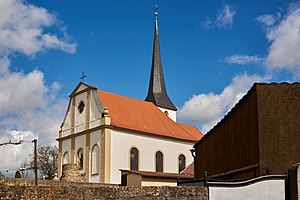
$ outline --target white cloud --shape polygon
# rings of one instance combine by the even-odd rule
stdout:
[[[235,14],[236,14],[236,12],[233,7],[231,7],[227,4],[225,4],[219,12],[217,16],[216,23],[216,24],[219,28],[230,27],[232,26]]]
[[[39,143],[48,144],[56,144],[55,138],[57,138],[60,125],[62,119],[67,105],[67,100],[63,98],[58,97],[58,93],[61,87],[58,82],[53,82],[49,87],[45,82],[45,74],[39,70],[34,70],[28,73],[21,72],[11,70],[11,62],[10,58],[14,58],[14,54],[19,53],[32,57],[34,57],[37,53],[45,51],[48,49],[58,49],[73,54],[76,50],[76,44],[70,42],[65,27],[60,28],[54,33],[44,31],[57,26],[63,22],[58,21],[56,16],[43,8],[29,4],[22,0],[0,0],[0,88],[0,143],[6,142],[10,140],[15,141],[22,139],[28,142],[21,145],[15,146],[10,145],[6,146],[0,146],[0,160],[2,160],[0,170],[7,169],[14,169],[19,168],[24,159],[31,160],[27,157],[32,153],[33,148],[31,142],[33,139],[37,138]],[[64,36],[59,38],[57,32]]]
[[[207,19],[200,24],[205,28],[209,29],[213,27],[214,25],[213,20],[212,22],[208,16]]]
[[[265,14],[260,16],[255,19],[257,21],[262,24],[266,26],[272,26],[277,22],[278,22],[279,19],[280,21],[281,15],[280,13],[277,13],[277,15],[271,15]]]
[[[264,77],[257,75],[250,75],[245,74],[241,75],[238,75],[234,77],[229,85],[225,87],[221,94],[216,94],[212,93],[204,94],[193,95],[193,97],[184,103],[183,107],[179,109],[178,114],[178,118],[193,122],[201,126],[201,130],[204,134],[213,127],[233,106],[243,97],[253,84],[255,82],[264,82],[270,80],[269,76]]]
[[[291,71],[296,77],[300,77],[300,58],[299,54],[300,50],[300,4],[291,4],[287,13],[283,18],[278,25],[274,26],[268,27],[267,32],[267,38],[271,44],[268,50],[268,55],[266,59],[266,65],[269,70],[285,69]]]
[[[0,77],[5,74],[9,72],[10,61],[8,57],[7,56],[4,56],[0,57]]]
[[[54,144],[56,143],[54,139],[56,138],[59,130],[59,126],[67,103],[66,99],[52,98],[53,95],[56,95],[59,90],[59,84],[55,82],[49,88],[44,82],[44,75],[42,71],[35,70],[27,74],[20,72],[10,72],[3,75],[0,79],[0,84],[1,88],[0,95],[0,105],[6,105],[0,107],[0,131],[4,134],[8,134],[12,131],[22,132],[27,131],[31,132],[35,137],[39,137],[39,141],[42,143],[50,143]]]
[[[294,78],[300,78],[300,58],[299,54],[300,50],[300,2],[296,3],[291,3],[288,8],[286,14],[284,15],[277,13],[273,15],[265,14],[258,17],[255,20],[262,23],[263,27],[266,32],[266,37],[269,42],[268,52],[266,56],[262,57],[256,55],[252,56],[244,55],[235,55],[229,56],[224,59],[226,63],[233,64],[238,64],[242,65],[249,64],[260,64],[264,67],[270,72],[278,72],[281,70],[285,70],[291,73]]]
[[[53,82],[51,86],[51,89],[55,91],[59,91],[61,89],[61,85],[57,82]]]
[[[201,22],[202,27],[210,29],[216,26],[219,28],[231,28],[233,24],[235,15],[236,15],[236,10],[231,6],[227,4],[224,4],[222,8],[219,11],[217,15],[215,20],[213,22],[208,16],[207,19],[205,21]]]
[[[29,4],[22,0],[0,0],[0,50],[1,54],[8,54],[16,52],[19,52],[29,56],[34,56],[38,52],[42,51],[46,49],[54,48],[62,50],[66,52],[73,53],[76,51],[76,43],[70,43],[67,36],[60,39],[58,35],[44,32],[44,28],[49,28],[57,25],[60,23],[57,19],[55,15],[47,11],[46,9]]]
[[[256,55],[255,56],[243,55],[231,55],[233,56],[229,56],[224,59],[225,61],[226,62],[230,64],[237,64],[241,65],[252,64],[257,64],[261,63],[264,59]]]

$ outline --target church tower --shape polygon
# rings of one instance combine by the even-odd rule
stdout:
[[[158,34],[158,16],[157,7],[156,5],[155,14],[155,20],[154,35],[153,52],[152,63],[150,79],[148,94],[145,100],[153,103],[163,112],[167,115],[174,121],[176,121],[176,113],[177,109],[174,105],[170,99],[167,94],[165,82],[163,73],[161,57],[160,52],[160,48]]]

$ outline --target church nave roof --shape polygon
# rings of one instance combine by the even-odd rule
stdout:
[[[197,141],[203,136],[201,132],[194,126],[189,124],[184,124],[175,122],[158,109],[152,102],[148,102],[102,91],[98,91],[99,96],[102,106],[108,108],[109,114],[111,118],[111,125],[116,127],[128,129],[141,132],[148,133],[155,135],[168,137],[185,140],[192,141]]]

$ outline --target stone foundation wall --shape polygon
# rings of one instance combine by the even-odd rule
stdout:
[[[200,200],[208,200],[208,191],[206,187],[196,186],[188,186],[168,187],[164,186],[158,187],[136,187],[114,186],[83,186],[79,185],[61,186],[41,186],[37,187],[31,186],[0,186],[0,199],[7,200],[17,199],[30,200],[55,200],[60,199],[69,200],[95,199],[99,200],[110,199],[152,199],[170,199],[193,200],[195,199]]]
[[[69,164],[64,164],[62,167],[62,177],[61,175],[60,180],[66,181],[69,182],[86,182],[84,175],[80,174],[79,169],[77,165],[72,163],[67,163]]]

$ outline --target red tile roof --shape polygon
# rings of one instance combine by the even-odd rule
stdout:
[[[183,124],[175,122],[158,109],[153,103],[140,100],[106,92],[102,91],[98,91],[99,97],[103,107],[107,107],[111,118],[111,125],[116,127],[128,129],[152,134],[162,136],[186,140],[193,141],[198,141],[203,135],[195,126],[187,124]]]
[[[130,170],[122,170],[122,169],[119,171],[124,172],[131,174],[137,174],[146,177],[155,177],[162,178],[179,179],[193,179],[193,176],[189,174],[183,174],[173,173],[157,172],[146,171]]]
[[[192,176],[194,176],[194,162],[191,163],[191,164],[184,169],[181,173],[182,174],[188,174]]]

